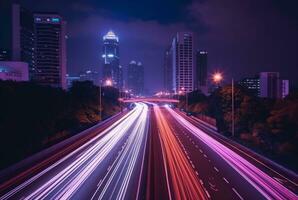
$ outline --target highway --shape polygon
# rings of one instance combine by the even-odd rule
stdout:
[[[276,180],[248,161],[237,153],[232,150],[225,145],[210,136],[205,132],[195,126],[187,120],[186,116],[182,116],[172,109],[167,107],[160,109],[163,116],[169,123],[172,133],[175,137],[189,162],[197,173],[199,181],[207,192],[208,198],[215,199],[297,199],[297,195],[293,192],[285,187]]]
[[[47,166],[42,170],[26,179],[16,185],[10,186],[0,197],[0,199],[82,199],[138,199],[143,186],[141,179],[143,172],[148,134],[149,117],[148,116],[148,106],[142,103],[137,103],[134,109],[109,126],[104,130],[97,133],[93,138],[89,139],[84,143],[55,162]]]
[[[57,149],[43,160],[15,174],[11,178],[0,184],[0,200],[9,199],[115,199],[139,199],[156,200],[160,199],[167,200],[184,199],[195,200],[216,199],[223,200],[238,199],[242,200],[255,199],[282,199],[297,200],[297,175],[289,175],[261,159],[251,152],[211,131],[201,123],[177,110],[153,103],[145,103],[136,103],[134,109],[102,124],[86,130],[84,135],[75,137],[65,145]]]

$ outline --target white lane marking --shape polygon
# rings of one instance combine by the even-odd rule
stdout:
[[[244,198],[239,194],[235,188],[232,188],[232,189],[234,192],[239,198],[239,199],[244,200]]]
[[[199,175],[198,171],[195,171],[196,175],[199,176]]]
[[[204,154],[204,157],[207,158],[207,156],[208,155]]]
[[[205,185],[204,184],[201,178],[200,181],[201,185]]]
[[[200,153],[202,153],[204,152],[200,149],[199,148]]]
[[[223,179],[228,185],[229,183],[229,182],[224,176]]]
[[[214,169],[216,172],[220,172],[219,171],[215,166]]]
[[[211,198],[210,194],[209,193],[206,189],[204,189],[206,194],[209,199]]]

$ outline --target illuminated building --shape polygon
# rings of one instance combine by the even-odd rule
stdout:
[[[66,89],[66,23],[59,14],[40,13],[36,13],[34,16],[36,40],[35,46],[36,58],[36,71],[34,75],[33,80],[37,81],[40,84],[45,85],[49,85],[55,87],[61,87]]]
[[[260,75],[260,97],[271,98],[282,98],[281,85],[279,74],[279,72],[261,72]]]
[[[176,36],[173,40],[171,49],[172,53],[173,76],[173,84],[172,89],[173,87],[174,92],[177,92],[183,88],[185,92],[190,92],[194,90],[194,55],[193,50],[194,48],[193,33],[189,32],[178,32]]]
[[[246,89],[252,94],[256,96],[259,96],[260,94],[260,79],[257,77],[253,78],[245,78],[239,81],[238,84],[242,86],[242,87]]]
[[[24,62],[16,61],[0,61],[0,80],[4,80],[23,81],[28,81],[29,79],[29,75],[28,64]]]
[[[115,87],[121,89],[123,88],[123,72],[122,68],[119,63],[119,38],[111,31],[110,31],[105,35],[103,37],[103,50],[102,54],[103,64],[103,82],[106,80],[112,80]]]
[[[143,95],[144,89],[144,68],[141,62],[131,61],[128,67],[128,79],[127,81],[128,85],[128,89],[132,91],[133,94],[138,95]]]

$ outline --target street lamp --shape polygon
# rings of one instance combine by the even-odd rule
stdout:
[[[106,81],[105,79],[105,86],[112,86],[113,84],[112,80],[111,79],[107,79]]]
[[[232,128],[231,126],[232,131],[232,135],[234,138],[235,134],[235,128],[234,113],[234,80],[232,77],[232,89],[231,93],[232,99],[231,97],[232,109]],[[212,78],[213,82],[219,86],[220,82],[223,80],[223,76],[222,73],[218,72],[215,72],[212,76]]]
[[[218,72],[215,72],[212,76],[212,78],[213,82],[217,84],[218,86],[223,79],[223,77],[222,73]]]

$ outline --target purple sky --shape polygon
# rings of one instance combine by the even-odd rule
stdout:
[[[95,0],[79,0],[75,1],[67,0],[63,1],[57,0],[45,1],[23,0],[22,4],[29,9],[35,10],[60,12],[68,22],[68,71],[72,76],[84,69],[90,68],[99,71],[101,66],[100,58],[102,41],[102,37],[110,28],[120,37],[120,61],[122,66],[127,67],[130,60],[141,61],[145,68],[145,87],[151,91],[156,91],[162,88],[162,73],[163,53],[177,31],[195,31],[196,48],[209,51],[209,73],[217,69],[223,71],[227,80],[233,76],[236,80],[246,76],[252,76],[261,71],[280,71],[283,78],[289,79],[298,86],[298,38],[298,15],[296,11],[298,4],[296,0],[281,1],[277,0],[197,0],[193,1],[151,0],[138,1],[134,0],[111,0],[107,1]]]

